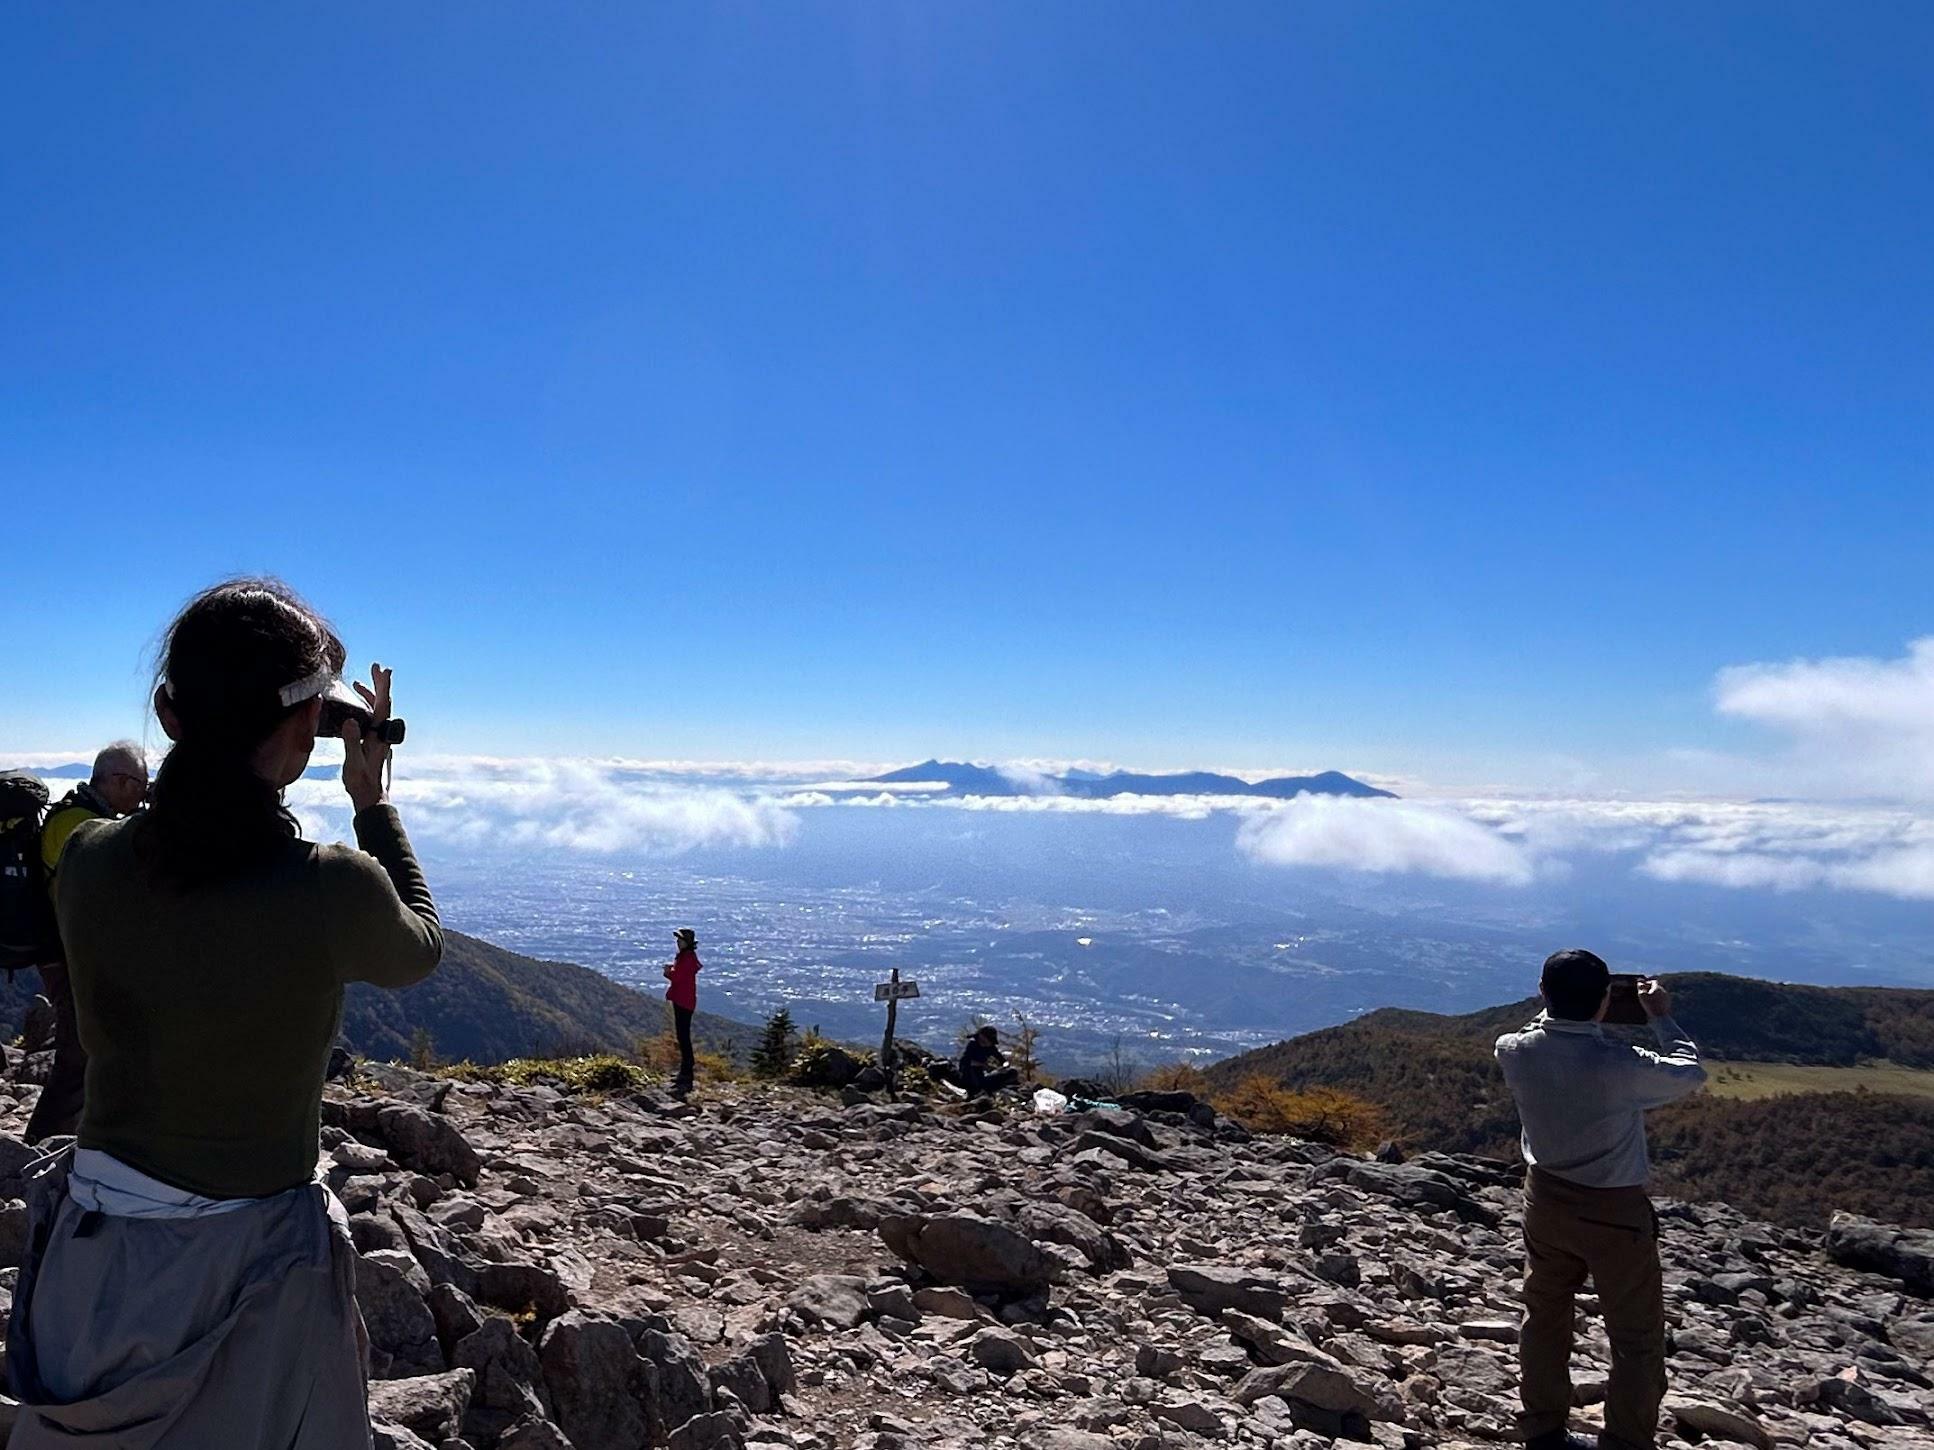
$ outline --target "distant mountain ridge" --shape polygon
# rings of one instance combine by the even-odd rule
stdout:
[[[1287,776],[1252,783],[1230,775],[1201,771],[1154,774],[1124,771],[1102,774],[1078,769],[1034,776],[990,766],[935,759],[867,779],[868,784],[944,783],[947,794],[995,797],[1060,796],[1082,799],[1104,799],[1122,795],[1170,796],[1195,795],[1290,799],[1302,794],[1394,799],[1396,795],[1334,770],[1310,776]]]

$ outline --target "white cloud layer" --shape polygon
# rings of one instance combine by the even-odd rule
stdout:
[[[696,782],[643,776],[632,766],[597,761],[433,759],[410,763],[395,781],[391,796],[405,813],[411,832],[423,839],[475,846],[521,846],[596,853],[672,854],[706,846],[771,847],[786,845],[797,829],[796,815],[768,797]],[[342,790],[335,782],[303,780],[289,790],[290,803],[313,837],[345,834],[348,810]]]
[[[1384,874],[1413,874],[1521,885],[1533,879],[1533,857],[1522,845],[1468,815],[1446,806],[1394,800],[1304,795],[1282,805],[1248,812],[1237,834],[1238,848],[1251,858],[1271,865],[1333,868]]]
[[[1563,875],[1577,858],[1616,860],[1653,881],[1753,890],[1863,892],[1910,900],[1934,900],[1934,815],[1924,807],[1785,801],[1623,800],[1494,796],[1428,801],[1305,796],[1288,802],[1214,796],[1121,796],[1096,801],[1065,796],[937,797],[914,786],[884,787],[822,769],[763,764],[411,756],[404,752],[393,792],[416,836],[453,847],[518,847],[579,852],[669,855],[704,847],[780,848],[795,838],[805,814],[820,809],[1111,816],[1157,815],[1186,821],[1235,816],[1237,849],[1271,866],[1419,875],[1515,887]],[[334,780],[304,780],[291,789],[290,800],[313,839],[348,837],[348,803]]]

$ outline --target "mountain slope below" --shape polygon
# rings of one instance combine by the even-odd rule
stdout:
[[[1656,1178],[1661,1190],[1700,1198],[1723,1197],[1748,1211],[1787,1222],[1822,1222],[1832,1208],[1843,1208],[1918,1224],[1934,1223],[1934,1100],[1859,1091],[1794,1094],[1745,1101],[1702,1095],[1652,1115]],[[1517,1113],[1490,1051],[1496,1036],[1530,1021],[1539,1005],[1530,1000],[1459,1016],[1390,1009],[1228,1059],[1207,1070],[1212,1083],[1223,1090],[1256,1073],[1295,1089],[1332,1086],[1380,1106],[1403,1141],[1418,1148],[1515,1156],[1519,1129]],[[1703,973],[1665,978],[1675,994],[1675,1015],[1712,1061],[1797,1063],[1845,1069],[1882,1059],[1907,1068],[1934,1069],[1934,992],[1899,989],[1802,987]]]
[[[534,959],[458,932],[446,931],[444,961],[428,980],[399,992],[353,983],[345,994],[343,1034],[353,1051],[378,1060],[408,1058],[415,1030],[427,1030],[438,1057],[488,1063],[512,1058],[630,1050],[638,1040],[669,1030],[670,1010],[662,998],[613,981],[583,966]],[[694,1038],[700,1048],[742,1058],[758,1038],[758,1028],[701,1011],[694,1019]]]
[[[445,958],[430,979],[399,992],[357,983],[346,989],[342,1035],[353,1052],[376,1060],[409,1059],[416,1030],[427,1031],[435,1053],[442,1059],[492,1063],[518,1057],[567,1055],[600,1051],[629,1052],[641,1038],[654,1037],[671,1028],[670,1008],[658,996],[621,984],[579,965],[534,959],[458,932],[445,930]],[[759,1028],[701,1011],[693,1020],[696,1045],[743,1061],[759,1037]],[[17,1034],[38,985],[37,973],[23,970],[0,986],[0,1026],[9,1036]]]

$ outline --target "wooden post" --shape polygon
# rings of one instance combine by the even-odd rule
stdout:
[[[887,1074],[890,1089],[897,1086],[897,1077],[894,1042],[898,1000],[897,995],[890,995],[887,1004],[887,1015],[880,1060],[881,1069]],[[889,982],[897,987],[899,979],[898,967],[891,969]]]

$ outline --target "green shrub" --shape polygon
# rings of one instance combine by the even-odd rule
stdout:
[[[862,1068],[875,1064],[875,1059],[872,1053],[852,1051],[815,1034],[809,1034],[794,1060],[788,1077],[796,1084],[811,1087],[837,1086],[837,1074],[832,1069],[833,1054],[842,1054]]]
[[[634,1091],[652,1084],[656,1079],[645,1068],[609,1053],[562,1059],[514,1059],[500,1064],[482,1065],[465,1062],[434,1069],[438,1076],[464,1081],[477,1081],[522,1086],[544,1084],[587,1093],[613,1093]]]

